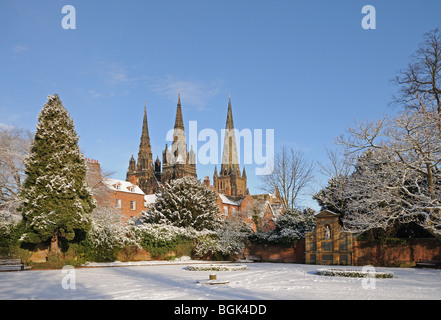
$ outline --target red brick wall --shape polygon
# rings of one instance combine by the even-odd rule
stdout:
[[[272,262],[295,263],[304,263],[305,261],[304,257],[305,247],[305,242],[303,238],[297,242],[294,246],[290,247],[286,247],[281,245],[267,244],[252,244],[244,249],[244,256],[252,256],[262,260],[262,262]]]
[[[441,259],[441,241],[434,239],[408,239],[404,242],[389,243],[383,244],[364,241],[355,241],[353,250],[354,254],[354,265],[366,265],[381,266],[400,267],[398,266],[409,267],[414,266],[416,262],[422,259]]]
[[[353,254],[353,259],[354,265],[362,266],[367,265],[390,267],[413,267],[415,263],[421,259],[441,259],[441,241],[434,239],[408,239],[404,242],[390,243],[375,243],[364,241],[354,241]],[[305,241],[301,240],[292,247],[285,247],[280,245],[260,244],[252,244],[246,247],[244,251],[244,256],[253,256],[265,262],[305,263],[304,255],[305,251]]]

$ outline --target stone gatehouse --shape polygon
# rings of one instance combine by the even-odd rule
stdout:
[[[342,231],[339,222],[339,214],[326,210],[325,210],[316,215],[316,226],[312,232],[306,234],[305,241],[305,263],[310,264],[335,265],[352,265],[354,262],[353,246],[355,241],[354,236],[350,233]]]

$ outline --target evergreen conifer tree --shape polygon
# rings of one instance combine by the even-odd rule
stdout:
[[[204,229],[213,230],[218,226],[219,220],[219,208],[217,204],[217,196],[215,191],[208,188],[194,177],[185,177],[183,178],[174,180],[168,185],[167,183],[162,189],[162,194],[152,208],[144,214],[144,218],[149,222],[154,223],[163,223],[185,228],[190,227],[199,231]]]
[[[82,154],[78,145],[78,140],[73,121],[70,117],[68,112],[63,106],[57,94],[49,96],[47,102],[39,114],[37,128],[29,157],[25,161],[25,172],[27,176],[20,194],[24,204],[20,208],[27,231],[24,241],[35,243],[51,240],[51,252],[59,253],[58,239],[63,238],[71,242],[79,230],[86,231],[90,228],[91,222],[90,214],[96,205],[86,181],[86,172],[87,168]]]

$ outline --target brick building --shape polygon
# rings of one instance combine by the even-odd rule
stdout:
[[[98,206],[117,210],[121,213],[122,221],[126,221],[133,217],[139,217],[145,209],[146,196],[140,187],[130,182],[121,180],[106,178],[102,176],[100,165],[97,160],[86,159],[87,168],[88,168],[86,176],[87,181],[92,190],[93,194]]]
[[[104,179],[103,182],[108,189],[108,198],[109,204],[113,206],[120,211],[122,216],[122,220],[124,221],[141,216],[141,212],[145,210],[145,195],[143,191],[138,186],[126,181],[114,179]]]

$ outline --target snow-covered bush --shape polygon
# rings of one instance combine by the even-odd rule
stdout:
[[[125,246],[138,246],[134,236],[130,227],[121,223],[119,213],[112,208],[102,207],[97,207],[92,213],[92,225],[90,230],[87,234],[85,239],[82,243],[81,246],[84,251],[85,259],[96,262],[115,261],[118,252]]]
[[[234,255],[241,254],[245,246],[248,237],[251,233],[251,231],[243,222],[240,218],[238,219],[230,218],[219,225],[214,234],[200,238],[195,248],[195,254],[200,257],[210,256],[219,259]]]
[[[361,278],[365,277],[372,278],[393,278],[394,276],[393,272],[387,272],[367,271],[363,270],[345,269],[318,269],[317,271],[317,275],[330,276],[335,276],[350,277]]]
[[[151,223],[163,224],[167,224],[178,227],[188,228],[192,228],[196,230],[202,230],[206,229],[213,230],[219,224],[219,209],[217,205],[217,196],[215,192],[193,177],[184,177],[184,178],[173,180],[170,184],[166,184],[162,189],[162,192],[158,199],[143,215],[144,220]]]
[[[196,240],[214,234],[214,232],[209,230],[203,230],[199,231],[190,227],[184,228],[167,224],[147,223],[145,222],[136,224],[132,229],[137,243],[154,257],[162,254],[166,254],[171,251],[174,251],[177,256],[187,255],[188,256],[192,254],[193,248]]]
[[[272,230],[265,232],[258,232],[250,236],[250,240],[258,242],[267,242],[277,244],[291,245],[301,239],[305,238],[305,233],[311,231],[315,225],[314,211],[310,209],[306,209],[302,211],[291,209],[286,211],[276,220],[276,227]]]
[[[210,264],[208,265],[191,265],[186,267],[186,270],[193,271],[240,271],[247,270],[247,266],[245,265],[241,265],[221,264]]]

